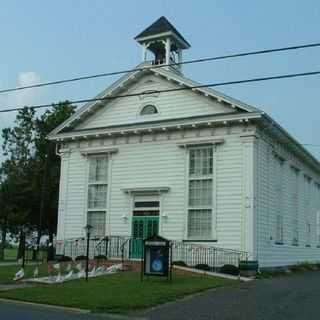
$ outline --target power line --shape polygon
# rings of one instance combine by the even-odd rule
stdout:
[[[280,79],[301,77],[319,75],[320,71],[312,71],[314,72],[309,72],[289,74],[280,75],[264,77],[255,78],[223,82],[205,84],[187,87],[182,87],[170,89],[160,90],[155,90],[144,92],[120,95],[111,96],[98,98],[92,98],[76,100],[68,100],[68,102],[72,104],[93,102],[100,101],[112,100],[120,98],[139,96],[144,95],[148,95],[156,93],[167,93],[179,91],[183,91],[197,89],[214,87],[230,85],[239,84],[258,82]],[[28,108],[33,109],[38,109],[52,107],[59,105],[59,103],[53,103],[51,104],[45,104],[29,106]],[[0,111],[0,113],[12,112],[17,111],[24,109],[24,107],[7,107],[9,108]]]
[[[143,70],[163,68],[163,67],[183,65],[196,63],[200,63],[219,60],[235,58],[254,55],[268,54],[268,53],[288,51],[315,47],[319,47],[320,43],[311,43],[308,44],[293,46],[262,50],[245,52],[212,57],[198,59],[188,60],[181,62],[176,62],[168,64],[157,65],[153,65],[149,67],[143,67],[112,72],[95,74],[93,75],[83,76],[60,80],[40,83],[31,85],[16,87],[5,89],[0,90],[0,94],[29,89],[34,88],[38,88],[52,85],[56,85],[73,82],[91,79],[103,77],[119,75]]]

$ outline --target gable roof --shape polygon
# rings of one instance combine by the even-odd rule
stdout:
[[[105,99],[104,103],[108,103],[112,98],[117,96],[117,92],[121,91],[138,77],[151,73],[164,77],[165,79],[174,81],[179,85],[188,88],[201,85],[200,84],[164,67],[162,68],[152,68],[149,63],[142,63],[136,67],[137,70],[126,74],[121,77],[115,82],[95,97],[96,100]],[[82,122],[98,109],[102,105],[100,101],[93,101],[86,104],[79,109],[70,117],[49,134],[49,138],[52,138],[76,123]],[[201,93],[208,97],[214,98],[219,101],[230,105],[233,109],[237,109],[243,112],[258,112],[263,113],[261,110],[230,97],[210,88],[201,87],[203,88],[194,88],[193,90]],[[106,106],[103,103],[102,107]]]
[[[170,23],[166,17],[162,16],[143,31],[137,35],[134,39],[136,40],[140,38],[148,37],[156,35],[167,32],[172,32],[182,39],[190,48],[190,45],[177,29]]]

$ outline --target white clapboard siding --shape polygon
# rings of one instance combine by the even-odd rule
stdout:
[[[65,197],[65,210],[63,218],[63,238],[66,239],[83,236],[83,228],[85,224],[86,192],[86,170],[87,172],[86,159],[78,152],[72,151],[69,156],[64,160],[68,162],[68,172],[64,176],[62,180],[65,185],[66,195],[59,195]],[[59,232],[58,237],[59,239]]]
[[[124,138],[117,142],[118,153],[113,154],[110,162],[111,168],[111,175],[109,179],[109,200],[107,216],[107,233],[114,235],[131,235],[132,197],[122,189],[145,187],[170,187],[169,191],[161,194],[160,233],[169,239],[182,240],[186,238],[187,201],[186,197],[187,179],[186,164],[187,150],[177,146],[178,135],[173,134],[169,141],[164,133],[157,136],[157,141],[152,141],[152,135],[144,137],[142,143],[135,136],[126,143]],[[242,144],[237,134],[220,136],[226,141],[215,149],[215,180],[216,196],[214,200],[214,219],[216,223],[217,242],[212,245],[226,248],[241,249],[242,183],[243,179],[242,168]],[[77,143],[70,144],[71,154],[64,160],[68,162],[68,174],[63,176],[64,192],[68,192],[59,196],[65,199],[65,209],[63,219],[63,227],[58,234],[58,239],[65,239],[83,236],[83,229],[86,219],[86,191],[87,162],[86,157],[81,155]],[[191,132],[185,132],[189,136],[196,137],[196,129]],[[104,146],[112,145],[112,140],[105,139]],[[92,141],[92,146],[100,146],[100,141]],[[84,142],[80,148],[86,147]]]
[[[269,138],[269,144],[265,140],[259,139],[258,146],[258,183],[257,188],[258,192],[257,207],[258,227],[257,225],[258,243],[257,257],[261,267],[283,266],[305,261],[320,261],[320,248],[317,248],[316,233],[316,212],[320,209],[319,204],[319,193],[316,189],[315,182],[319,182],[319,175],[311,171],[311,169],[297,158],[290,152],[282,148],[280,153],[285,159],[283,166],[283,175],[282,192],[283,196],[282,209],[284,224],[284,234],[283,245],[275,244],[276,230],[276,217],[277,213],[276,206],[278,195],[275,185],[276,181],[275,168],[277,159],[274,156],[270,143],[277,143]],[[299,206],[298,210],[299,232],[299,246],[292,246],[293,231],[292,222],[293,216],[291,187],[293,182],[290,179],[290,166],[294,163],[298,163],[300,168],[299,177],[299,194],[298,198]],[[304,174],[312,176],[311,189],[309,211],[305,201],[304,178]],[[311,247],[306,247],[306,221],[310,220],[311,228]]]
[[[234,112],[235,110],[218,102],[212,98],[206,97],[202,94],[197,93],[190,90],[167,93],[162,93],[157,97],[150,97],[146,96],[143,98],[138,96],[122,98],[117,100],[110,101],[103,107],[81,124],[75,128],[80,129],[98,127],[147,121],[154,120],[159,120],[207,114],[223,113],[228,112]],[[149,90],[163,90],[177,88],[181,88],[176,84],[155,76],[149,76],[149,78],[142,78],[139,82],[132,86],[122,94],[127,94],[143,92]],[[155,115],[147,115],[143,116],[139,115],[142,106],[149,103],[153,104],[158,108],[159,114]]]

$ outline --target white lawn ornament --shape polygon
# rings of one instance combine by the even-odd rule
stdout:
[[[77,275],[79,279],[80,278],[84,278],[85,276],[85,270],[83,269],[84,270],[80,270]]]
[[[25,275],[24,270],[22,267],[15,275],[16,276],[12,279],[15,281],[22,279],[24,276]]]
[[[76,265],[76,270],[77,268],[80,272],[82,269],[82,265],[83,264],[79,263]]]
[[[94,265],[93,269],[87,274],[91,277],[94,277],[96,274],[96,267]]]
[[[72,267],[70,263],[67,265],[66,271],[69,272],[71,271]]]
[[[69,271],[69,273],[63,278],[66,280],[71,279],[73,275],[73,270]]]
[[[60,272],[59,272],[57,277],[56,278],[55,282],[58,283],[62,283],[64,281],[64,277],[62,277]]]
[[[33,276],[35,278],[37,278],[39,274],[39,269],[37,266],[34,271]]]
[[[94,271],[97,273],[102,273],[106,271],[104,270],[106,270],[104,266],[100,266]]]
[[[118,271],[122,269],[122,264],[120,263],[121,264],[116,264],[111,266],[106,269],[107,272],[112,272],[110,273]]]
[[[60,270],[60,263],[57,263],[53,265],[54,269],[59,270]]]

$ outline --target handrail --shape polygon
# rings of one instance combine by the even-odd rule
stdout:
[[[201,244],[172,240],[172,251],[173,261],[182,261],[189,265],[206,264],[214,268],[220,267],[224,264],[230,264],[239,265],[240,260],[248,260],[249,256],[248,252],[244,251]],[[138,239],[131,236],[124,236],[113,235],[100,238],[92,238],[94,250],[90,250],[90,256],[95,256],[95,252],[100,249],[100,255],[102,250],[105,249],[104,255],[108,258],[120,258],[123,264],[125,259],[125,255],[130,259],[132,247],[132,239]],[[83,237],[79,238],[67,239],[61,243],[55,243],[58,245],[60,252],[73,258],[77,256],[85,253],[86,244]]]

